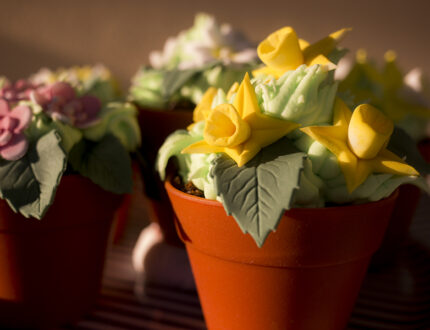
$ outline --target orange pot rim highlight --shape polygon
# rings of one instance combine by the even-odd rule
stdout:
[[[183,192],[172,186],[170,182],[166,182],[165,186],[178,219],[177,227],[179,236],[188,247],[209,255],[235,262],[274,267],[325,267],[349,262],[372,255],[380,245],[398,194],[397,191],[387,198],[378,201],[364,204],[311,209],[303,208],[292,209],[285,212],[276,230],[270,234],[262,247],[258,248],[251,236],[242,232],[233,217],[226,214],[224,208],[220,202],[190,195]]]

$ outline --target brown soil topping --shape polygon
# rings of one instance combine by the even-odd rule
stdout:
[[[172,183],[175,187],[176,188],[188,194],[190,194],[199,197],[203,197],[204,199],[204,194],[202,190],[199,189],[190,181],[184,184],[180,176],[175,176],[172,182]]]

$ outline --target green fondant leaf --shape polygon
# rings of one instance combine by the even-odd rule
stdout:
[[[196,74],[201,70],[189,69],[187,70],[174,70],[166,71],[165,76],[163,82],[162,91],[163,97],[167,100],[175,93],[186,83]]]
[[[81,140],[83,134],[80,130],[66,124],[64,124],[57,120],[53,120],[55,121],[52,121],[52,125],[59,133],[61,137],[62,145],[65,151],[68,152],[72,149],[73,146]]]
[[[27,154],[18,160],[14,161],[0,160],[0,190],[1,198],[5,199],[13,210],[20,213],[26,217],[34,217],[38,219],[42,218],[52,203],[54,198],[56,189],[65,170],[66,166],[66,155],[60,145],[61,139],[58,133],[54,129],[41,137],[34,143],[30,144]]]
[[[129,154],[117,138],[109,134],[97,142],[95,142],[83,139],[73,147],[69,155],[69,163],[72,165],[73,169],[108,191],[119,194],[127,193],[131,193],[133,183],[132,179],[131,160]]]
[[[387,148],[398,156],[405,159],[406,162],[411,165],[422,175],[430,174],[430,164],[425,161],[412,138],[403,130],[401,128],[395,127],[394,131],[390,139],[389,144]]]
[[[161,147],[158,152],[156,163],[156,169],[160,176],[161,180],[165,181],[166,175],[166,170],[168,163],[169,159],[174,156],[182,157],[186,157],[188,155],[182,155],[181,151],[190,145],[201,140],[202,140],[202,136],[190,134],[190,132],[183,130],[177,130],[169,135]]]
[[[179,70],[179,69],[170,70],[166,70],[163,80],[162,90],[162,94],[165,100],[169,100],[174,93],[178,92],[181,87],[182,87],[198,74],[201,74],[218,63],[217,61],[214,61],[198,68],[188,69]]]
[[[218,157],[214,162],[211,173],[214,178],[214,182],[217,195],[222,198],[224,207],[227,213],[235,218],[242,231],[251,235],[260,248],[270,232],[276,229],[284,211],[291,207],[295,190],[299,188],[300,175],[304,167],[305,153],[299,152],[286,137],[263,149],[249,163],[239,168],[232,159],[225,155]]]

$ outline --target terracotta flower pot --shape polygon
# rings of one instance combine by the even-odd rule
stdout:
[[[418,147],[424,159],[428,162],[430,162],[430,138],[429,138],[422,140],[419,144],[418,142]]]
[[[399,194],[385,235],[381,246],[375,254],[371,262],[371,269],[377,269],[393,265],[402,249],[404,244],[408,237],[410,225],[411,225],[421,194],[421,190],[413,185],[407,184],[399,187]],[[424,159],[428,162],[430,162],[430,138],[422,141],[417,145]]]
[[[159,174],[155,172],[155,162],[158,151],[168,135],[179,129],[182,129],[192,123],[192,110],[176,110],[164,111],[139,108],[139,114],[138,118],[142,136],[142,146],[141,150],[145,154],[148,161],[148,167],[143,174],[143,178],[146,194],[145,202],[148,208],[151,221],[159,223],[166,242],[173,245],[182,246],[181,242],[177,236],[174,225],[174,214],[163,185],[159,178]]]
[[[221,203],[189,195],[174,188],[170,183],[166,183],[166,188],[179,221],[178,230],[187,248],[206,322],[209,329],[237,330],[268,329],[344,329],[348,320],[372,255],[380,245],[398,193],[384,200],[360,205],[317,209],[295,209],[285,212],[276,231],[270,234],[262,248],[258,248],[250,236],[243,234],[232,217],[227,216]]]
[[[390,266],[394,264],[408,236],[410,226],[418,204],[421,194],[421,190],[413,185],[408,184],[399,186],[399,194],[395,205],[382,243],[380,247],[373,257],[371,263],[371,269],[377,269],[383,267]]]
[[[134,159],[132,162],[132,169],[133,189],[132,193],[128,194],[124,194],[122,200],[121,204],[114,216],[113,242],[114,244],[119,242],[123,235],[127,225],[127,221],[130,215],[130,210],[135,202],[140,202],[141,197],[143,192],[142,191],[141,177],[139,164]]]
[[[27,219],[11,210],[5,201],[0,201],[0,327],[54,327],[61,324],[74,322],[87,311],[95,301],[99,291],[106,249],[114,212],[121,202],[121,196],[107,192],[87,179],[77,175],[63,176],[57,191],[54,203],[42,220]]]

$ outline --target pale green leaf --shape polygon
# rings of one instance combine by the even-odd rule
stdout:
[[[215,159],[211,174],[213,175],[216,192],[222,199],[226,212],[234,217],[242,231],[251,235],[258,246],[262,246],[270,232],[276,230],[283,213],[291,207],[295,191],[299,188],[300,175],[304,167],[305,153],[298,151],[286,137],[263,149],[249,163],[239,168],[234,161],[227,156],[223,155]]]
[[[0,190],[1,198],[5,199],[15,212],[19,212],[26,217],[34,217],[38,219],[42,218],[54,200],[56,190],[66,166],[66,155],[61,146],[60,147],[61,139],[58,133],[54,129],[40,138],[34,143],[30,144],[28,151],[21,159],[14,161],[0,160]]]

